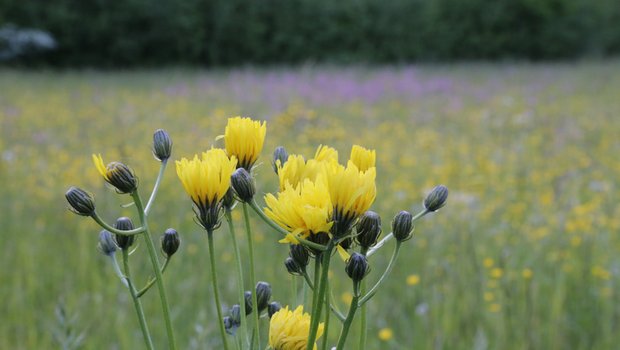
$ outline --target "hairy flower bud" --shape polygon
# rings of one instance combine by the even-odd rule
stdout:
[[[356,240],[360,246],[366,249],[375,245],[377,240],[381,233],[381,219],[379,215],[375,212],[371,211],[366,211],[361,217],[357,225],[357,233]]]
[[[154,132],[153,138],[153,154],[155,158],[162,162],[166,161],[170,157],[172,149],[172,141],[169,136],[169,135],[164,129],[159,129]]]
[[[253,309],[252,302],[252,292],[250,291],[245,291],[244,294],[245,311],[246,315],[247,315],[251,314]]]
[[[282,167],[286,162],[288,159],[289,155],[285,148],[281,146],[279,146],[274,150],[273,155],[272,166],[277,175],[278,171],[278,167]]]
[[[84,216],[90,216],[94,214],[95,210],[95,204],[92,195],[85,191],[79,188],[72,186],[67,191],[65,194],[66,199],[71,207],[70,210],[76,214]]]
[[[424,206],[428,211],[433,212],[437,211],[445,205],[448,197],[448,188],[443,185],[438,185],[433,189],[425,199],[423,203]]]
[[[234,195],[234,191],[232,187],[229,187],[222,200],[222,204],[225,209],[228,210],[232,210],[236,200],[235,201]]]
[[[397,240],[402,242],[411,238],[411,234],[413,227],[412,214],[406,211],[402,211],[396,215],[393,220],[392,225],[392,231],[394,236]]]
[[[244,202],[250,202],[256,192],[254,182],[249,172],[243,168],[239,168],[231,175],[231,185],[234,189],[239,199]]]
[[[270,319],[276,312],[277,312],[281,309],[281,305],[279,302],[275,301],[268,304],[268,315]]]
[[[257,308],[259,313],[263,311],[267,307],[272,294],[272,290],[270,284],[266,282],[259,281],[256,286],[256,292],[257,302],[258,308]]]
[[[107,181],[117,189],[120,193],[125,194],[133,192],[137,189],[138,185],[138,181],[133,172],[129,167],[122,163],[118,162],[112,162],[107,165],[106,170],[106,177]]]
[[[231,317],[230,316],[226,316],[223,318],[223,322],[225,330],[227,334],[234,335],[234,330],[235,328]]]
[[[290,246],[290,250],[289,255],[300,268],[305,269],[309,262],[309,254],[307,250],[303,245],[299,244],[291,244]]]
[[[181,243],[180,238],[178,233],[175,229],[169,228],[164,233],[161,238],[161,246],[162,250],[166,255],[169,258],[176,253]]]
[[[103,254],[108,256],[112,256],[117,250],[117,246],[115,242],[111,233],[106,230],[102,230],[99,235],[98,250]]]
[[[230,316],[233,326],[239,326],[241,323],[241,308],[239,304],[234,304],[230,310]]]
[[[354,252],[348,260],[346,265],[345,270],[348,276],[355,282],[359,282],[366,276],[369,271],[369,267],[366,256],[363,255],[356,252]]]
[[[126,235],[122,235],[116,234],[115,237],[116,242],[119,248],[125,250],[132,246],[135,240],[135,236],[133,235],[130,236]],[[115,224],[115,228],[122,231],[128,231],[134,229],[134,225],[132,221],[127,217],[121,217],[117,219]]]
[[[297,264],[294,259],[289,256],[285,259],[284,264],[288,272],[289,273],[293,275],[302,275],[304,270]]]

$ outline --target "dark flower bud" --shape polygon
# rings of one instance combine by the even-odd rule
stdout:
[[[243,168],[239,168],[231,175],[231,185],[237,194],[239,199],[244,202],[250,202],[255,194],[255,187],[254,182],[251,176],[248,171]]]
[[[229,186],[229,188],[224,196],[222,200],[222,204],[225,209],[228,210],[232,210],[233,207],[235,203],[234,192],[233,188]]]
[[[356,227],[357,231],[356,241],[357,241],[359,245],[366,249],[375,245],[377,240],[381,233],[381,220],[380,216],[376,213],[372,211],[366,211],[361,217]]]
[[[164,129],[159,129],[154,132],[153,138],[153,154],[155,158],[162,162],[166,161],[170,157],[172,148],[172,141],[169,136],[169,135]]]
[[[433,212],[437,211],[445,205],[448,197],[448,188],[443,185],[438,185],[433,189],[425,199],[423,203],[424,206],[428,211]]]
[[[307,250],[303,245],[299,244],[291,244],[290,246],[290,250],[289,255],[292,259],[300,268],[305,269],[309,262],[309,254]]]
[[[258,308],[257,308],[259,313],[263,311],[267,307],[272,294],[272,290],[270,284],[266,282],[259,281],[256,286],[256,292],[257,302]]]
[[[281,308],[281,304],[278,302],[274,301],[274,302],[269,303],[268,308],[268,315],[270,319],[276,312],[278,312]]]
[[[366,256],[358,253],[354,252],[348,260],[346,265],[345,270],[348,276],[355,282],[359,282],[366,276],[369,271],[369,267]]]
[[[316,243],[324,246],[328,244],[329,240],[331,239],[328,233],[324,232],[320,232],[315,234],[312,234],[306,239],[314,243]],[[322,251],[321,251],[317,249],[309,248],[310,252],[315,256],[316,256],[320,255]]]
[[[124,250],[132,246],[135,240],[135,236],[133,235],[130,236],[126,235],[120,235],[116,234],[115,239],[118,247]],[[128,231],[134,229],[133,223],[130,218],[125,217],[121,217],[117,219],[115,224],[115,228],[122,231]]]
[[[340,243],[340,245],[343,249],[347,250],[350,248],[351,248],[353,241],[351,237],[346,237],[348,238],[344,238]]]
[[[284,264],[288,272],[293,275],[302,275],[304,270],[297,264],[293,258],[289,257],[287,257],[284,262]]]
[[[245,291],[244,293],[245,311],[246,315],[247,315],[251,314],[253,309],[252,304],[252,292],[250,291]]]
[[[103,254],[108,256],[112,256],[117,250],[117,246],[115,242],[111,233],[106,230],[102,230],[99,235],[98,250]]]
[[[233,305],[230,311],[230,318],[232,322],[233,325],[238,326],[241,324],[241,312],[240,305],[238,304],[234,304],[236,305]]]
[[[161,246],[162,250],[166,255],[169,259],[173,254],[175,254],[179,247],[181,242],[178,232],[175,229],[169,228],[164,233],[161,238]]]
[[[65,194],[66,199],[71,207],[70,210],[76,214],[84,216],[90,216],[94,214],[95,210],[95,204],[92,195],[85,191],[79,188],[72,186],[67,191]]]
[[[227,316],[226,315],[223,319],[223,322],[225,330],[227,334],[234,335],[236,328],[235,328],[232,320],[231,317]]]
[[[285,148],[281,146],[279,146],[274,150],[273,157],[272,166],[277,175],[278,171],[278,167],[280,167],[284,165],[288,159],[289,155]]]
[[[120,193],[125,194],[133,192],[137,189],[138,185],[138,181],[133,172],[129,167],[122,163],[118,162],[112,162],[107,165],[106,170],[106,178],[109,183],[117,189]]]
[[[397,240],[402,242],[411,238],[411,234],[413,227],[412,218],[412,214],[406,211],[402,211],[396,215],[393,220],[392,225],[392,231],[394,236]]]

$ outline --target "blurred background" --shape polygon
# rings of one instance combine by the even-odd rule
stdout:
[[[110,223],[121,215],[137,219],[133,209],[122,207],[131,200],[107,188],[91,161],[91,153],[101,153],[105,161],[121,160],[137,171],[142,197],[148,197],[159,168],[150,151],[153,130],[164,127],[174,140],[173,161],[217,146],[228,117],[241,115],[267,121],[267,136],[256,174],[260,204],[265,193],[277,191],[277,179],[270,166],[272,150],[282,144],[291,153],[311,157],[319,144],[334,146],[345,163],[353,143],[377,150],[377,199],[372,208],[383,217],[384,234],[389,232],[392,217],[401,210],[419,211],[425,194],[438,183],[451,188],[447,207],[418,221],[414,238],[406,243],[390,279],[369,305],[368,349],[615,349],[620,342],[619,238],[620,134],[620,7],[615,0],[553,0],[422,0],[406,1],[350,0],[182,1],[28,1],[0,0],[0,248],[0,316],[0,349],[135,349],[143,343],[131,301],[106,258],[97,252],[98,225],[69,212],[63,194],[72,184],[93,192],[100,214]],[[219,349],[204,232],[192,221],[191,205],[170,165],[151,216],[155,239],[169,227],[177,228],[183,240],[165,275],[179,349]],[[282,264],[289,251],[267,227],[253,217],[258,265],[257,278],[272,283],[274,300],[295,306],[291,277]],[[230,236],[224,226],[216,232],[222,299],[227,306],[237,302]],[[165,331],[155,290],[142,298],[157,346],[165,346]],[[342,262],[335,258],[331,278],[335,301],[344,309],[352,296]],[[370,282],[378,279],[387,264],[393,245],[388,244],[371,259]],[[132,263],[140,285],[150,276],[144,245],[139,244]],[[360,328],[354,324],[348,348],[355,349]],[[246,249],[241,222],[237,221],[242,249]],[[334,344],[339,332],[333,327],[327,339]]]

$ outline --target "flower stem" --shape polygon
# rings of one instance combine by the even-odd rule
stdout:
[[[127,249],[122,249],[123,262],[125,279],[132,298],[137,315],[146,347],[150,350],[154,349],[154,348],[150,334],[146,321],[142,305],[140,301],[131,279],[131,274],[129,266],[129,255]]]
[[[373,297],[377,290],[385,280],[388,275],[389,275],[395,264],[396,259],[397,259],[400,247],[402,243],[399,241],[397,241],[391,258],[386,269],[383,274],[378,281],[370,290],[370,291],[359,300],[359,306],[364,305],[369,299]]]
[[[326,293],[324,298],[325,308],[324,333],[323,341],[322,342],[322,350],[327,350],[328,336],[329,327],[330,323],[330,317],[331,313],[329,312],[330,304],[330,299],[328,294]],[[329,278],[327,281],[328,285],[326,288],[329,289]]]
[[[142,233],[146,231],[146,228],[143,226],[130,230],[125,231],[123,230],[119,230],[106,223],[95,211],[92,216],[93,220],[97,222],[101,227],[114,234],[125,236],[131,236],[136,235]]]
[[[369,250],[367,256],[369,257],[373,255],[386,243],[393,238],[393,233],[391,232],[387,235],[373,247]],[[412,223],[416,221],[430,212],[426,209],[424,209],[413,217],[412,219]]]
[[[358,291],[355,291],[354,296],[351,303],[347,317],[343,325],[336,349],[337,350],[342,350],[344,347],[348,333],[356,312],[358,306],[358,302],[359,296]]]
[[[149,216],[148,215],[149,213],[159,188],[167,163],[167,159],[162,161],[158,175],[152,191],[150,197],[144,210],[145,215]]]
[[[248,245],[250,265],[250,283],[252,290],[252,300],[254,325],[256,331],[257,347],[259,350],[261,345],[260,337],[259,318],[259,314],[256,291],[256,284],[254,262],[254,257],[253,240],[250,222],[249,219],[248,204],[244,202],[243,205],[243,211]]]
[[[360,330],[359,347],[358,345],[359,350],[365,350],[366,340],[367,319],[366,317],[367,309],[365,305],[361,305],[360,316]],[[360,283],[360,295],[364,295],[366,292],[366,279],[363,279]],[[364,255],[368,254],[367,253],[367,248],[362,247],[360,252]]]
[[[247,321],[245,311],[245,304],[243,278],[243,269],[239,247],[237,242],[235,228],[232,219],[232,215],[230,210],[226,210],[225,213],[226,220],[228,224],[229,230],[231,235],[236,262],[239,305],[241,306],[241,310],[244,310],[240,314],[240,336],[247,345],[248,340],[247,333]]]
[[[154,271],[158,288],[166,327],[169,349],[174,350],[176,349],[176,345],[170,315],[169,306],[161,272],[159,267],[159,263],[154,243],[149,230],[141,199],[138,192],[135,191],[130,194],[134,200],[140,218],[141,226],[144,231],[144,236],[153,271]]]
[[[207,230],[208,244],[210,263],[211,274],[212,280],[212,285],[214,296],[214,300],[216,305],[217,317],[217,323],[219,327],[221,337],[224,349],[228,350],[228,346],[225,329],[224,330],[223,318],[220,301],[218,289],[217,277],[215,265],[215,259],[213,239],[213,230]]]
[[[156,278],[151,278],[143,288],[137,292],[137,297],[141,297],[153,286],[156,281]],[[166,259],[160,270],[161,270],[162,276],[165,271],[167,267],[170,260],[171,259],[167,258]]]
[[[316,297],[317,302],[316,305],[316,310],[313,309],[310,329],[307,344],[307,349],[312,350],[315,343],[320,320],[320,317],[327,284],[328,275],[331,256],[334,246],[333,240],[330,240],[325,251],[321,253],[322,265],[321,278],[318,285],[316,283],[314,293],[316,294],[318,289],[318,294]]]

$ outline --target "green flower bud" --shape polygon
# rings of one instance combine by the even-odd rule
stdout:
[[[170,157],[172,148],[172,141],[169,136],[169,135],[164,129],[159,129],[154,132],[153,138],[153,154],[155,158],[162,162],[166,161]]]
[[[111,256],[117,251],[117,246],[111,233],[106,230],[102,230],[99,235],[98,250],[103,254],[107,256]]]
[[[406,211],[402,211],[396,215],[393,220],[392,225],[392,231],[394,236],[398,241],[402,242],[407,240],[411,238],[412,228],[413,230],[412,214]]]
[[[303,245],[299,244],[291,244],[290,246],[290,250],[289,255],[292,259],[300,268],[305,269],[309,262],[309,255],[308,251]]]
[[[85,191],[79,188],[72,186],[67,191],[65,194],[66,199],[70,206],[70,210],[76,214],[84,216],[92,216],[95,211],[95,205],[94,200],[92,195]]]
[[[433,212],[437,211],[445,205],[448,197],[448,188],[443,185],[438,185],[433,189],[425,199],[423,203],[424,206],[428,211]]]
[[[169,258],[176,253],[181,243],[180,238],[178,233],[175,229],[169,228],[164,233],[161,238],[161,246],[162,250],[166,255]]]
[[[129,167],[122,163],[118,162],[112,162],[107,165],[106,170],[106,178],[108,182],[118,190],[121,194],[125,194],[133,192],[137,189],[138,185],[138,181],[133,172]]]
[[[348,260],[346,265],[345,270],[348,276],[355,282],[360,282],[368,273],[370,271],[366,256],[363,255],[356,252],[354,252]]]
[[[244,293],[245,311],[246,315],[247,315],[251,314],[253,310],[252,303],[252,292],[250,291],[245,291]]]
[[[281,146],[279,146],[274,150],[273,157],[272,166],[276,174],[278,173],[278,168],[280,165],[280,167],[284,165],[288,159],[289,155],[285,148]]]
[[[250,174],[243,168],[239,168],[231,175],[231,185],[237,194],[239,199],[244,202],[250,202],[256,192],[254,182]]]
[[[268,304],[268,315],[270,319],[276,312],[277,312],[281,309],[281,305],[279,302],[275,301]]]
[[[368,249],[376,244],[377,240],[381,233],[381,220],[380,216],[376,213],[372,211],[366,211],[361,217],[357,225],[357,235],[355,238],[358,244],[364,248],[364,249]]]
[[[135,240],[135,235],[128,236],[124,235],[120,235],[116,234],[115,239],[117,244],[121,249],[125,250],[132,246]],[[134,229],[134,225],[132,221],[126,217],[121,217],[116,220],[115,227],[116,229],[124,231],[128,231]]]
[[[272,290],[270,284],[266,282],[259,281],[256,286],[256,293],[258,309],[259,313],[266,309],[272,294]]]
[[[284,264],[288,272],[293,275],[302,275],[304,270],[297,263],[293,258],[289,257],[287,257],[284,262]]]

